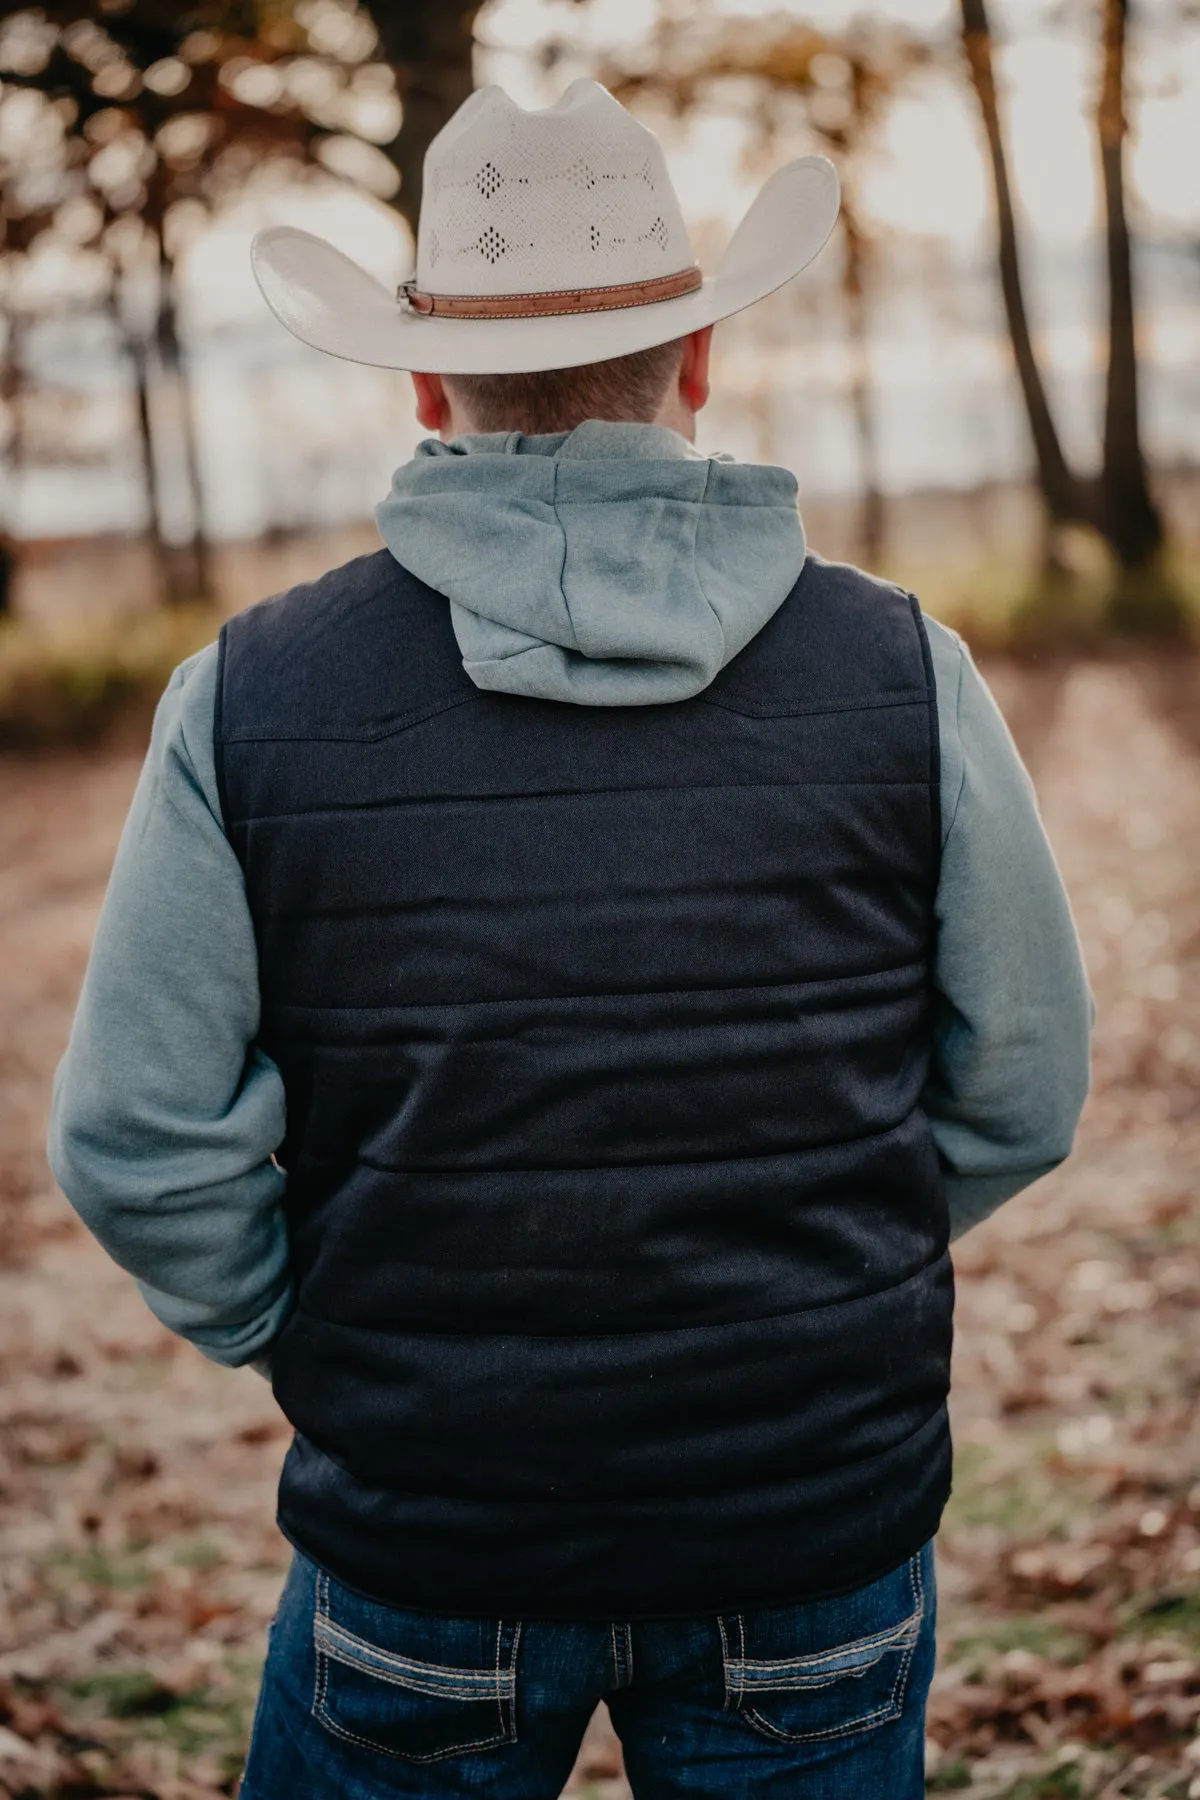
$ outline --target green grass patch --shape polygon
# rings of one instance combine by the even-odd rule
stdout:
[[[233,1692],[224,1688],[206,1688],[185,1697],[157,1721],[148,1720],[142,1738],[169,1742],[184,1756],[213,1756],[219,1761],[223,1774],[232,1775],[241,1769],[249,1737],[256,1686],[250,1681],[243,1692]]]
[[[996,1800],[1088,1800],[1089,1793],[1082,1770],[1073,1762],[1049,1771],[1024,1776],[998,1796]]]
[[[143,1718],[168,1713],[180,1704],[179,1696],[163,1686],[150,1672],[142,1670],[105,1670],[74,1680],[68,1684],[67,1691],[73,1702],[91,1703],[90,1709],[113,1719]]]
[[[995,1527],[1007,1537],[1062,1537],[1072,1521],[1096,1501],[1100,1490],[1098,1481],[1082,1470],[1078,1476],[1062,1472],[1054,1437],[1042,1432],[1028,1434],[1021,1439],[1021,1448],[1027,1452],[1017,1463],[1007,1451],[1003,1456],[983,1446],[967,1444],[956,1452],[953,1490],[945,1516],[945,1530]]]
[[[1061,1625],[1050,1615],[1031,1615],[1025,1614],[997,1620],[993,1625],[967,1633],[953,1640],[947,1649],[946,1660],[955,1664],[967,1664],[973,1678],[983,1678],[998,1658],[1013,1650],[1025,1650],[1053,1663],[1069,1664],[1082,1660],[1089,1648],[1088,1638]]]
[[[1154,1227],[1150,1240],[1151,1253],[1159,1253],[1163,1250],[1190,1248],[1200,1240],[1200,1215],[1190,1210],[1164,1219]]]
[[[208,1572],[220,1565],[224,1559],[224,1553],[220,1546],[209,1540],[202,1539],[180,1546],[174,1553],[172,1559],[176,1565],[192,1568],[202,1572]]]
[[[1180,1638],[1191,1650],[1200,1650],[1200,1591],[1174,1591],[1135,1601],[1122,1611],[1121,1636],[1140,1639],[1168,1636]]]
[[[262,1667],[257,1658],[231,1657],[222,1670],[222,1678],[181,1694],[166,1686],[149,1669],[105,1669],[70,1683],[62,1690],[74,1725],[98,1718],[129,1729],[139,1746],[157,1743],[170,1745],[181,1757],[215,1757],[224,1778],[231,1779],[241,1771]]]
[[[57,631],[39,630],[19,621],[0,623],[0,749],[45,747],[91,741],[120,724],[146,725],[174,666],[213,639],[222,621],[211,608],[193,606],[145,613],[129,619],[86,624],[78,621]]]
[[[121,1591],[134,1591],[146,1585],[152,1578],[152,1571],[143,1555],[144,1543],[137,1547],[127,1546],[119,1550],[93,1548],[80,1552],[61,1552],[50,1558],[51,1565],[61,1585],[74,1586],[78,1584]]]
[[[973,1784],[971,1772],[967,1764],[961,1760],[957,1760],[944,1765],[928,1777],[926,1785],[927,1793],[942,1793],[959,1792],[969,1789]]]

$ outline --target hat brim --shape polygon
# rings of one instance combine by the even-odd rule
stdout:
[[[254,274],[270,309],[287,329],[311,347],[344,359],[374,366],[450,374],[535,372],[604,360],[649,348],[733,315],[784,285],[815,259],[831,234],[839,209],[839,181],[832,162],[814,154],[790,162],[768,179],[741,221],[715,272],[694,292],[680,298],[616,310],[562,316],[493,320],[472,320],[421,315],[404,308],[378,281],[325,240],[291,227],[268,228],[254,236],[251,253]]]

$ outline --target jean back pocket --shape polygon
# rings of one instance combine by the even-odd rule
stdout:
[[[406,1613],[367,1600],[318,1573],[313,1630],[317,1667],[312,1716],[336,1737],[372,1751],[418,1764],[480,1752],[515,1741],[516,1665],[521,1626],[516,1622],[457,1619]]]
[[[901,1716],[911,1663],[926,1620],[932,1625],[932,1562],[929,1547],[881,1580],[846,1596],[789,1607],[722,1616],[719,1621],[725,1671],[727,1705],[759,1734],[779,1743],[817,1743],[869,1731]]]

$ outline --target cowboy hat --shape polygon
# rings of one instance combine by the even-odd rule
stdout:
[[[659,142],[605,88],[579,79],[549,109],[525,110],[496,85],[475,91],[434,139],[426,155],[415,273],[394,295],[328,242],[292,227],[258,232],[252,246],[252,267],[266,301],[281,323],[310,346],[345,359],[379,366],[450,374],[533,372],[609,359],[664,343],[736,313],[785,284],[817,256],[833,228],[839,205],[838,177],[828,158],[809,155],[782,166],[760,189],[712,275],[698,269]]]

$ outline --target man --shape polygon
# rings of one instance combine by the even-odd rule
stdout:
[[[765,185],[713,278],[696,268],[657,142],[601,89],[582,81],[546,112],[525,113],[495,87],[473,95],[429,150],[416,275],[394,300],[331,248],[298,232],[268,232],[255,249],[263,291],[285,324],[322,349],[410,369],[430,433],[377,513],[386,548],[234,619],[169,685],[114,872],[55,1100],[50,1156],[64,1190],[166,1323],[220,1362],[266,1366],[296,1434],[281,1480],[279,1521],[297,1552],[274,1627],[242,1796],[557,1795],[595,1703],[607,1699],[638,1796],[918,1796],[935,1617],[931,1542],[949,1486],[948,1387],[952,1292],[947,1240],[1066,1157],[1086,1087],[1090,1003],[1066,900],[1016,751],[962,645],[895,588],[807,554],[791,475],[696,453],[713,323],[782,284],[817,254],[837,215],[836,178],[822,158],[791,164]]]

